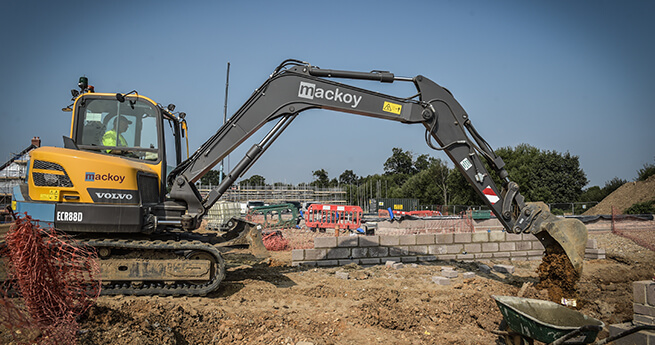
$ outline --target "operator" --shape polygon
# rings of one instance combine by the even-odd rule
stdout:
[[[128,147],[127,142],[121,134],[126,131],[132,122],[123,116],[119,116],[114,119],[113,123],[114,125],[112,130],[108,130],[102,137],[102,146],[109,146]],[[110,153],[120,154],[123,152],[120,150],[108,150],[105,152]]]

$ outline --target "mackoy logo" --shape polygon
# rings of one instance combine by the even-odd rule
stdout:
[[[91,181],[89,182],[98,181],[111,181],[121,183],[123,183],[125,176],[115,175],[110,173],[102,174],[98,174],[94,172],[86,172],[85,175],[85,181]]]
[[[333,90],[316,87],[316,84],[305,82],[300,82],[298,96],[299,97],[312,100],[316,98],[318,99],[322,99],[349,104],[352,108],[356,108],[362,99],[362,96],[359,96],[348,93],[344,93],[337,88]]]

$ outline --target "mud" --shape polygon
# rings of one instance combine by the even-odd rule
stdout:
[[[548,292],[548,297],[551,301],[559,303],[564,299],[569,300],[574,300],[578,298],[576,287],[580,277],[573,267],[568,257],[563,253],[547,253],[544,257],[537,270],[539,281],[536,289],[546,289]]]

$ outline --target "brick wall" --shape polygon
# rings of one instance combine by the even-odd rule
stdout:
[[[648,325],[655,326],[655,281],[638,281],[633,283],[634,310],[633,321],[626,323],[610,325],[610,336],[614,336],[628,330],[641,325]],[[617,339],[614,343],[618,345],[638,344],[649,345],[655,345],[655,331],[644,330],[633,334],[623,338]]]
[[[292,251],[292,262],[294,266],[300,265],[315,266],[338,266],[354,263],[364,265],[382,264],[387,261],[406,262],[417,262],[443,260],[452,260],[471,261],[489,259],[506,259],[514,261],[541,260],[544,248],[533,234],[512,234],[501,231],[485,231],[486,232],[399,235],[352,236],[332,237],[318,237],[314,239],[314,249],[296,249]],[[605,254],[604,249],[598,249],[596,241],[588,241],[586,259],[604,258]]]

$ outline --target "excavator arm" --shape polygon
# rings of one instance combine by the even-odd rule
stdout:
[[[445,152],[509,233],[532,233],[542,242],[547,251],[565,252],[576,270],[581,272],[586,242],[586,229],[580,221],[559,219],[551,214],[544,203],[526,203],[516,183],[510,181],[503,162],[475,129],[467,113],[449,91],[424,76],[409,78],[382,71],[360,72],[321,69],[300,61],[286,59],[251,96],[239,110],[206,142],[190,157],[168,175],[171,198],[187,203],[187,214],[182,217],[182,227],[189,229],[197,228],[202,217],[236,180],[243,175],[300,113],[309,109],[324,109],[390,120],[408,124],[424,124],[426,143],[433,149]],[[220,185],[202,199],[194,183],[264,125],[277,120],[276,124],[260,142],[253,145]],[[370,80],[386,83],[401,82],[413,82],[418,94],[408,98],[400,98],[333,81],[332,78]],[[502,180],[501,190],[496,185],[482,161],[481,156]]]

